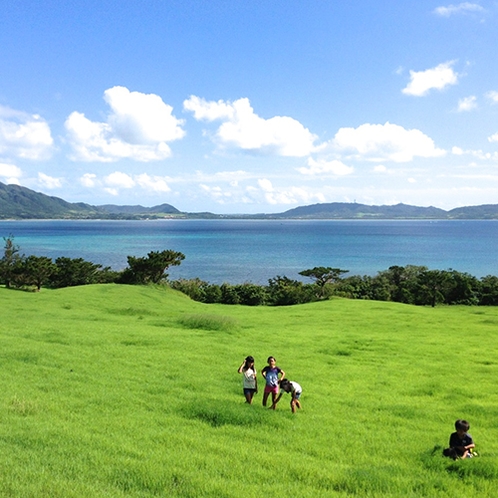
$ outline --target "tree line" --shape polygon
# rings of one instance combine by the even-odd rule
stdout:
[[[149,252],[146,257],[127,256],[128,267],[121,271],[115,271],[108,267],[93,263],[80,258],[59,257],[54,261],[49,257],[21,254],[19,246],[14,242],[14,238],[11,236],[4,239],[4,253],[0,261],[0,282],[8,288],[40,290],[42,286],[50,288],[59,288],[83,285],[107,283],[116,283],[141,285],[150,284],[157,284],[167,279],[166,271],[169,267],[179,265],[185,257],[182,253],[170,250]]]
[[[451,270],[431,270],[424,266],[406,265],[408,266],[394,266],[373,276],[342,276],[349,271],[337,268],[325,267],[316,267],[298,273],[303,276],[310,277],[313,283],[306,283],[283,276],[278,276],[269,280],[267,285],[259,285],[248,283],[233,285],[225,283],[219,286],[197,279],[172,281],[171,286],[187,294],[192,298],[201,302],[212,303],[259,305],[286,305],[306,303],[326,299],[335,296],[347,298],[397,302],[401,303],[434,307],[438,304],[455,305],[498,305],[498,277],[489,275],[479,279],[469,274]]]
[[[127,256],[128,267],[119,271],[77,258],[60,257],[54,260],[43,256],[24,256],[12,236],[4,238],[4,253],[0,261],[0,283],[8,288],[40,290],[42,286],[53,288],[105,283],[140,285],[164,283],[198,301],[206,303],[239,304],[253,306],[263,305],[278,306],[308,303],[338,296],[353,299],[362,299],[397,302],[416,305],[434,306],[438,304],[455,305],[498,305],[498,277],[489,275],[479,279],[467,273],[451,270],[431,270],[424,266],[393,266],[372,276],[345,276],[349,270],[329,267],[316,267],[298,272],[301,276],[309,278],[312,282],[308,283],[282,276],[277,276],[268,280],[267,286],[249,282],[238,284],[213,284],[197,278],[189,279],[168,280],[167,268],[181,264],[185,257],[182,253],[170,250],[148,252],[146,257]]]

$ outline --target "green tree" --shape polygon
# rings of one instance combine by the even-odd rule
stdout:
[[[421,283],[419,278],[422,273],[428,270],[428,268],[424,266],[406,265],[405,267],[397,266],[391,266],[389,269],[379,273],[378,276],[383,279],[388,283],[389,291],[389,300],[408,304],[416,304],[417,298],[421,293],[420,287]]]
[[[100,273],[102,266],[103,265],[91,263],[81,258],[58,257],[55,261],[55,270],[50,279],[50,286],[57,288],[84,285],[99,283]]]
[[[445,303],[450,304],[476,305],[479,303],[482,285],[480,281],[474,276],[464,272],[459,272],[454,270],[447,271],[449,283],[446,293],[446,298]]]
[[[493,306],[498,305],[498,277],[493,275],[488,275],[481,278],[480,295],[480,305],[491,305]]]
[[[223,304],[234,305],[240,303],[240,299],[239,295],[235,286],[225,282],[225,283],[221,284],[220,288],[221,294],[220,302]]]
[[[266,301],[266,292],[263,286],[251,283],[245,283],[243,284],[235,285],[234,288],[239,298],[239,303],[243,305],[254,306],[264,305]]]
[[[448,272],[439,270],[424,270],[419,274],[420,288],[420,292],[416,299],[416,304],[429,304],[434,308],[438,302],[445,302],[445,297],[450,279]]]
[[[44,256],[37,256],[31,255],[24,259],[21,265],[19,265],[19,276],[16,280],[18,284],[23,285],[35,286],[37,291],[40,291],[41,287],[49,281],[57,269],[56,265],[53,263],[52,259]]]
[[[315,283],[319,290],[317,295],[321,298],[325,297],[325,289],[328,284],[334,284],[338,283],[341,279],[342,275],[349,272],[349,270],[343,270],[338,268],[324,267],[313,267],[315,268],[305,270],[298,273],[301,275],[313,279]]]
[[[14,237],[11,235],[4,238],[4,254],[0,262],[0,278],[7,288],[11,288],[16,271],[18,271],[19,265],[22,263],[23,257],[20,253],[20,248],[14,241]]]
[[[164,272],[171,266],[178,266],[185,257],[183,253],[170,250],[152,251],[148,253],[147,257],[139,257],[127,256],[129,268],[124,270],[120,279],[122,283],[145,285],[146,284],[157,284],[166,279],[168,275]]]
[[[299,304],[310,302],[316,300],[316,295],[312,284],[304,284],[300,281],[294,280],[284,276],[277,276],[274,278],[268,280],[269,284],[267,288],[268,304],[276,306]]]

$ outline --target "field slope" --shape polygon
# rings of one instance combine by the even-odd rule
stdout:
[[[0,288],[1,317],[0,328],[0,497],[260,497],[264,496],[335,497],[493,497],[498,489],[498,396],[496,386],[498,370],[498,308],[426,308],[368,301],[335,300],[299,306],[274,308],[198,304],[167,288],[103,285],[28,293]],[[264,366],[267,355],[273,354],[290,379],[303,385],[302,410],[292,416],[285,397],[274,412],[261,407],[261,389],[252,407],[244,404],[237,368],[246,354],[255,355],[258,372]],[[453,462],[440,456],[456,418],[468,418],[480,457],[467,461]]]

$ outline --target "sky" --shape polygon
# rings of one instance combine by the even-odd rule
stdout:
[[[444,208],[498,203],[498,2],[489,0],[450,3],[425,0],[399,0],[339,2],[328,0],[29,0],[0,0],[0,182],[20,185],[74,203],[154,206],[167,202],[181,211],[224,213],[273,213],[315,203],[356,202],[371,205],[406,204]]]

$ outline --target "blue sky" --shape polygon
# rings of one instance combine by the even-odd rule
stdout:
[[[38,1],[0,1],[0,182],[20,185],[73,202],[153,205],[167,203],[188,212],[242,213],[281,212],[296,206],[325,202],[355,202],[377,205],[403,203],[449,209],[460,206],[498,203],[498,1],[461,2],[417,1],[246,0]]]

